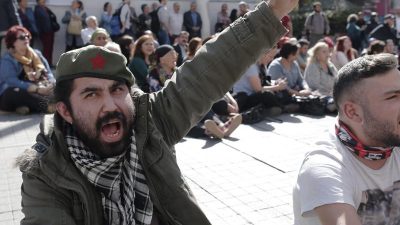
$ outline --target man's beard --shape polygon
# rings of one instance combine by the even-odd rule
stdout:
[[[364,127],[364,130],[368,137],[372,139],[375,142],[381,143],[385,146],[372,146],[374,147],[378,147],[399,146],[400,144],[400,137],[399,135],[395,133],[395,126],[388,121],[380,121],[374,116],[372,114],[369,109],[365,106],[363,106],[364,115],[365,117],[365,121],[367,121]]]
[[[106,158],[116,156],[122,154],[127,148],[131,138],[132,132],[133,122],[133,116],[128,120],[124,114],[119,112],[110,112],[104,116],[97,119],[94,130],[92,124],[87,124],[87,122],[77,118],[74,115],[73,119],[74,121],[72,125],[76,133],[79,138],[89,149],[89,150],[98,155],[102,158]],[[102,125],[113,119],[117,119],[120,121],[123,131],[122,139],[118,141],[111,143],[105,143],[101,141],[100,137]]]

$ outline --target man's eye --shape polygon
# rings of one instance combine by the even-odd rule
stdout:
[[[92,93],[88,93],[85,97],[86,98],[91,98],[96,96],[98,95],[94,92],[90,92]]]

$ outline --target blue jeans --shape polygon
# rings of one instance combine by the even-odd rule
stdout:
[[[160,29],[158,33],[158,41],[160,45],[166,44],[170,45],[171,44],[170,42],[168,33],[164,30]]]

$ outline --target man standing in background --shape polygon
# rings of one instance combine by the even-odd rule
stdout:
[[[183,21],[185,29],[189,32],[189,40],[193,38],[194,37],[201,37],[202,20],[200,14],[196,11],[197,7],[197,4],[194,2],[192,2],[190,6],[190,10],[186,12],[185,12]]]
[[[171,43],[175,43],[175,38],[177,38],[182,30],[183,22],[183,15],[184,14],[180,13],[180,4],[177,2],[176,1],[173,5],[173,10],[170,14],[169,18],[170,36]]]
[[[307,36],[308,36],[310,43],[310,47],[311,47],[326,35],[328,35],[330,31],[329,21],[328,20],[326,15],[322,12],[321,3],[319,2],[315,2],[314,4],[313,2],[313,7],[314,11],[306,18],[305,25],[305,31]]]

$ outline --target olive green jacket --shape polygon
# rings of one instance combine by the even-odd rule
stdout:
[[[162,91],[151,94],[136,92],[133,96],[136,108],[135,127],[138,155],[142,163],[156,212],[162,224],[181,225],[205,225],[210,223],[197,204],[195,199],[185,182],[176,161],[173,146],[184,137],[191,127],[197,123],[210,108],[211,104],[222,97],[240,77],[248,67],[256,61],[261,52],[273,46],[286,31],[264,1],[252,12],[243,18],[237,20],[217,37],[215,41],[210,41],[200,49],[197,55],[191,62],[187,62],[177,70],[174,76]],[[61,116],[57,115],[45,118],[41,125],[41,131],[37,139],[38,146],[42,146],[43,151],[37,151],[29,150],[19,161],[23,179],[22,190],[22,211],[26,215],[20,224],[62,224],[97,225],[104,224],[101,198],[99,194],[74,165],[69,155],[60,126]]]

